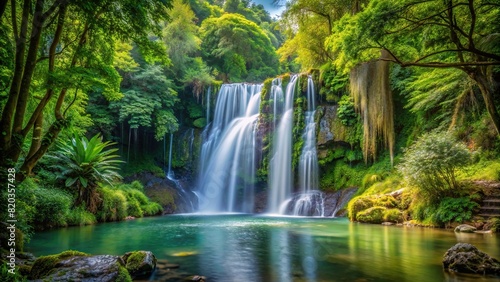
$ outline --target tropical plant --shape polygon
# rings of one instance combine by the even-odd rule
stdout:
[[[96,190],[99,183],[106,183],[111,185],[116,179],[121,179],[121,175],[118,173],[119,165],[122,161],[117,159],[119,156],[113,153],[118,149],[107,148],[115,144],[109,141],[103,142],[99,134],[93,136],[90,140],[85,137],[80,137],[75,134],[69,141],[59,143],[58,150],[50,157],[58,159],[59,163],[56,167],[58,171],[58,178],[64,179],[66,187],[75,188],[76,192],[75,207],[85,203],[87,209],[94,214],[99,204],[99,195]]]
[[[450,132],[432,132],[424,135],[405,151],[403,161],[398,168],[410,185],[416,187],[421,194],[426,198],[437,202],[445,197],[449,197],[458,194],[460,186],[456,176],[456,171],[458,168],[468,164],[471,158],[471,153],[463,143],[457,142]]]

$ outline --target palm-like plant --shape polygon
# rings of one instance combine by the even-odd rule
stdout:
[[[75,202],[77,206],[85,203],[87,209],[91,212],[96,212],[100,200],[99,195],[96,190],[98,183],[104,182],[110,184],[114,181],[122,178],[118,172],[119,168],[118,164],[122,162],[115,153],[118,149],[108,148],[116,143],[110,142],[102,142],[102,137],[98,134],[94,136],[89,140],[85,137],[80,137],[76,134],[68,141],[59,143],[57,151],[52,157],[57,159],[58,163],[56,167],[59,171],[58,178],[62,178],[65,182],[66,187],[75,187],[77,194]]]

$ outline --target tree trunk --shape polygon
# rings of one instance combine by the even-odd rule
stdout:
[[[15,1],[11,1],[12,19],[14,33],[16,42],[15,61],[14,71],[9,91],[8,99],[3,109],[0,125],[0,141],[0,154],[2,157],[1,166],[9,166],[17,161],[16,155],[12,148],[13,147],[20,152],[21,145],[17,144],[16,140],[11,140],[16,137],[12,135],[12,127],[11,127],[15,112],[16,107],[18,102],[19,94],[24,66],[24,60],[26,48],[26,40],[29,14],[30,2],[29,0],[24,1],[20,31],[18,31],[15,5]]]
[[[500,116],[497,109],[494,101],[493,96],[494,91],[491,83],[489,82],[487,77],[481,69],[479,69],[474,72],[469,74],[469,75],[477,84],[479,88],[483,98],[486,108],[498,135],[500,135]]]
[[[3,15],[3,14],[5,11],[8,1],[9,0],[0,0],[0,19]]]
[[[37,151],[38,151],[41,145],[43,126],[43,113],[41,113],[38,117],[33,127],[33,135],[31,144],[29,152],[26,158],[28,159],[32,157],[35,153]],[[28,175],[32,172],[30,171]]]

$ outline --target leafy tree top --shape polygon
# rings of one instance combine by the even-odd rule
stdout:
[[[255,23],[238,14],[227,13],[218,18],[211,18],[207,19],[203,22],[201,27],[202,49],[208,62],[216,66],[220,72],[227,74],[231,80],[239,80],[245,77],[248,71],[254,70],[263,71],[266,76],[270,76],[276,74],[278,65],[276,53],[271,41],[264,31]]]

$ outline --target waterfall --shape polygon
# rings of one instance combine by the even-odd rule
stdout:
[[[169,157],[168,164],[168,166],[167,177],[169,178],[173,177],[173,173],[171,169],[172,157],[173,138],[173,133],[171,133],[170,136]]]
[[[305,127],[303,137],[304,143],[299,162],[299,176],[300,184],[299,191],[305,193],[311,190],[317,190],[319,187],[318,170],[318,163],[316,145],[316,132],[315,111],[316,107],[315,102],[315,93],[314,84],[311,76],[309,76],[308,81],[307,98],[308,108],[305,114]]]
[[[210,119],[210,113],[211,97],[211,86],[209,86],[207,92],[207,96],[206,113],[206,120],[207,124],[209,123]]]
[[[293,110],[294,94],[299,75],[292,75],[288,84],[284,99],[283,114],[275,129],[272,147],[272,155],[270,163],[268,198],[268,212],[273,213],[279,213],[281,204],[290,197],[292,189],[293,181],[291,164],[292,162],[292,140]],[[273,113],[275,116],[281,113],[281,102],[275,102],[281,99],[275,99]],[[281,87],[273,87],[271,97],[279,97],[279,92]]]
[[[291,169],[292,155],[293,98],[298,76],[292,76],[291,80],[287,87],[282,116],[275,131],[269,183],[268,210],[271,213],[288,214],[299,216],[324,216],[324,196],[322,192],[318,190],[319,186],[317,150],[316,149],[316,134],[315,111],[316,107],[315,98],[316,94],[312,77],[309,76],[307,82],[307,109],[305,112],[305,125],[302,137],[304,141],[299,161],[298,170],[298,178],[299,180],[297,192],[292,195],[293,179],[293,174]],[[277,98],[280,94],[280,80],[276,83],[273,83],[271,97],[273,100],[274,125],[278,119],[281,112],[281,99]]]
[[[200,197],[199,210],[203,212],[253,212],[254,202],[255,162],[255,129],[259,111],[261,85],[247,84],[226,84],[221,87],[217,99],[213,122],[205,129],[200,161],[200,166],[198,184],[198,193]]]

